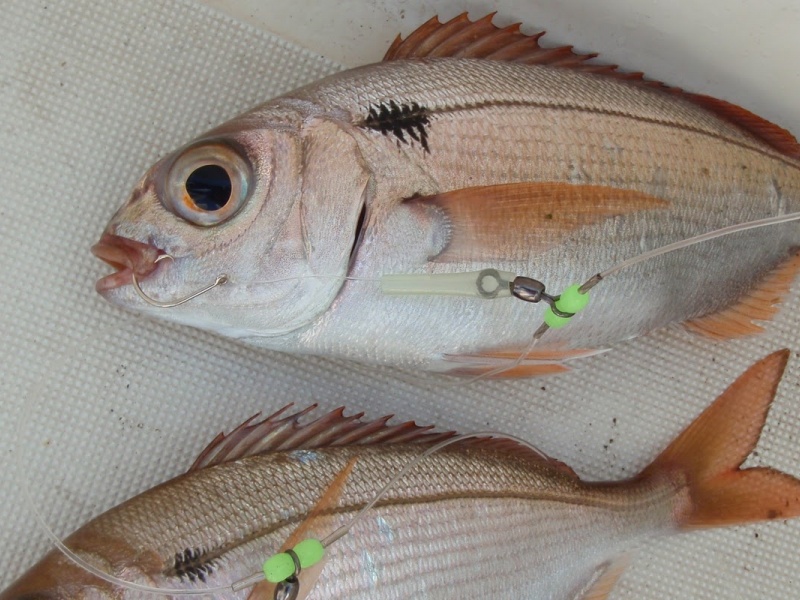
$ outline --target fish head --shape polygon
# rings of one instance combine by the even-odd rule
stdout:
[[[346,168],[354,163],[357,173],[343,176],[335,170],[340,151],[355,151],[345,132],[292,109],[266,106],[226,123],[159,161],[147,172],[125,204],[114,215],[98,243],[92,249],[95,255],[116,268],[116,272],[99,280],[95,288],[111,303],[173,321],[240,338],[278,337],[308,325],[331,305],[346,275],[366,183],[356,159],[339,163]],[[217,283],[215,287],[180,305],[167,308],[148,303],[137,290],[161,304],[173,304]]]
[[[20,577],[8,588],[0,593],[0,600],[63,600],[118,599],[124,596],[124,590],[98,578],[73,562],[58,551],[53,551]],[[96,554],[81,553],[82,557],[106,568],[109,568],[108,561]],[[141,573],[134,574],[131,569],[126,569],[125,577],[131,579],[141,575]]]

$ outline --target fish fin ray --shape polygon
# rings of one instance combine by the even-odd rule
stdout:
[[[676,523],[684,529],[713,527],[800,516],[800,480],[770,468],[759,467],[742,469],[741,465],[756,445],[790,354],[787,349],[769,355],[752,366],[742,375],[642,472],[640,478],[663,477],[665,473],[679,478],[688,493],[687,501],[676,511]]]
[[[228,434],[220,433],[203,451],[189,470],[193,471],[228,462],[273,451],[285,451],[347,445],[370,445],[400,443],[434,443],[455,435],[455,433],[432,431],[434,426],[420,426],[413,422],[406,422],[394,425],[387,424],[391,416],[373,420],[362,420],[363,413],[345,416],[343,406],[307,423],[301,423],[302,419],[311,413],[317,404],[283,417],[283,413],[292,405],[288,405],[267,418],[257,421],[258,415],[249,418]]]
[[[359,457],[352,457],[345,466],[334,478],[317,501],[301,524],[291,534],[282,545],[281,550],[285,550],[293,547],[309,535],[311,530],[319,519],[329,515],[337,508],[349,477]]]
[[[663,208],[669,205],[668,201],[637,191],[603,186],[574,184],[557,182],[525,182],[466,188],[444,192],[435,195],[415,197],[405,202],[434,208],[442,212],[447,220],[450,233],[448,241],[442,251],[430,259],[441,262],[496,259],[530,259],[530,254],[552,247],[563,241],[563,237],[577,228],[597,223],[605,219],[642,210]]]
[[[708,110],[718,116],[738,126],[782,153],[796,159],[800,159],[800,145],[794,135],[787,130],[761,117],[742,107],[726,101],[702,94],[686,93],[685,97],[692,102]]]
[[[335,477],[322,494],[303,521],[282,544],[280,552],[292,548],[312,534],[312,530],[317,528],[320,518],[324,518],[333,512],[337,507],[344,491],[347,481],[359,457],[353,457]],[[320,574],[325,558],[319,564],[303,570],[299,576],[301,580],[301,589],[306,593],[312,589]],[[249,595],[247,600],[272,600],[274,596],[275,584],[264,581],[256,584]]]
[[[483,364],[477,361],[473,364],[460,365],[450,369],[447,373],[452,375],[468,377],[477,377],[484,376],[488,379],[500,379],[527,378],[543,376],[568,372],[571,368],[560,363],[539,363],[527,364],[523,361],[518,365],[503,370],[496,373],[493,372],[498,369],[503,365],[493,364]]]
[[[524,346],[519,348],[492,349],[469,354],[453,355],[444,355],[437,366],[440,371],[450,375],[471,377],[484,376],[490,379],[526,378],[567,372],[571,369],[565,363],[571,360],[597,355],[609,351],[611,348],[561,349],[556,348],[527,350]],[[523,353],[527,355],[516,366],[511,366]]]
[[[780,304],[787,295],[794,280],[800,270],[800,251],[796,251],[770,271],[749,291],[732,306],[715,313],[687,321],[684,326],[691,331],[716,340],[733,339],[761,333],[765,330],[752,320],[769,321],[777,314]]]
[[[800,144],[790,132],[737,105],[705,95],[686,92],[658,81],[646,79],[641,72],[627,73],[619,70],[618,65],[593,62],[598,53],[576,53],[571,45],[549,48],[543,47],[538,43],[545,31],[529,35],[520,32],[518,23],[501,29],[492,23],[494,12],[472,22],[466,12],[445,23],[434,17],[410,34],[405,40],[398,36],[385,54],[383,61],[432,57],[476,58],[564,68],[597,74],[627,81],[634,85],[646,86],[679,96],[709,111],[744,130],[783,154],[800,160]]]
[[[590,588],[580,591],[574,600],[606,600],[611,593],[614,587],[631,562],[631,558],[629,554],[623,554],[605,565],[593,579],[589,582]]]

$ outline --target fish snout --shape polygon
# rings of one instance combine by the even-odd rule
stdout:
[[[148,276],[156,269],[158,257],[165,254],[162,250],[152,245],[106,232],[102,236],[98,243],[91,248],[91,253],[117,270],[113,273],[100,279],[96,284],[96,289],[100,294],[132,283],[132,277],[135,273],[137,280]]]

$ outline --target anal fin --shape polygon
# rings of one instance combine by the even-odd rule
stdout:
[[[561,350],[555,349],[536,349],[526,352],[526,347],[516,349],[488,350],[477,353],[461,355],[447,355],[444,359],[445,372],[451,375],[479,377],[484,376],[491,379],[506,378],[524,378],[548,375],[566,372],[570,370],[565,361],[601,354],[609,349],[603,348]],[[519,360],[524,353],[523,359]]]
[[[762,333],[764,328],[752,321],[769,321],[777,314],[779,305],[789,292],[792,283],[800,270],[800,251],[796,250],[787,258],[777,265],[750,291],[737,301],[734,305],[715,313],[688,321],[684,324],[689,330],[717,340],[732,339]]]

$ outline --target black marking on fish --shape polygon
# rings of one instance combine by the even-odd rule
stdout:
[[[188,548],[181,552],[174,554],[174,565],[169,574],[179,577],[181,581],[187,579],[192,582],[199,580],[206,583],[206,577],[213,572],[214,566],[213,560],[207,556],[205,551],[199,548]]]
[[[430,153],[426,126],[430,123],[428,110],[415,102],[399,105],[391,100],[387,103],[382,103],[369,107],[369,114],[363,122],[363,126],[380,132],[384,135],[393,134],[401,143],[410,143],[406,136],[419,143],[425,152]]]

